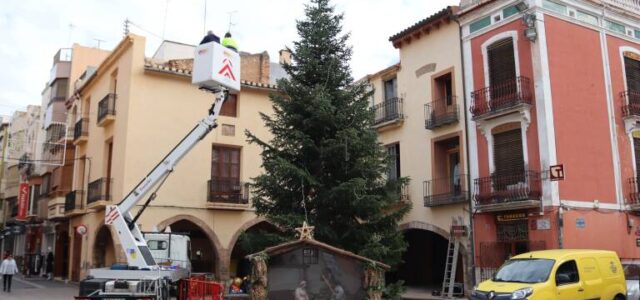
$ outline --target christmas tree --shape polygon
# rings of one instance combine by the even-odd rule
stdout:
[[[342,32],[343,15],[335,13],[328,0],[313,0],[305,7],[305,18],[296,22],[300,38],[291,49],[292,62],[283,66],[289,76],[278,81],[279,94],[272,95],[274,115],[261,115],[273,136],[268,141],[247,132],[249,141],[261,145],[264,173],[253,180],[253,204],[258,215],[263,216],[290,234],[306,220],[315,227],[315,239],[394,266],[400,263],[402,254],[406,247],[402,234],[398,231],[397,223],[411,207],[400,200],[400,187],[407,179],[387,180],[388,160],[387,153],[377,141],[377,134],[373,126],[373,112],[371,106],[372,90],[367,82],[353,82],[349,62],[353,52],[347,44],[350,35]],[[245,235],[244,241],[252,239]]]

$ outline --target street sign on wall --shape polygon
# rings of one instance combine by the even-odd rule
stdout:
[[[29,205],[29,187],[28,183],[20,183],[19,189],[18,200],[18,212],[16,218],[17,219],[21,220],[25,220],[26,218]]]
[[[559,165],[550,166],[550,168],[549,177],[550,181],[557,181],[564,180],[565,177],[563,164],[559,164]]]

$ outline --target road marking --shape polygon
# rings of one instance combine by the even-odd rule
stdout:
[[[24,280],[21,279],[17,277],[14,277],[14,281],[15,279],[16,281],[39,289],[43,289],[47,287],[37,284]]]

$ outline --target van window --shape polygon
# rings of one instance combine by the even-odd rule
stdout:
[[[559,266],[556,272],[556,285],[560,285],[576,283],[579,281],[579,276],[577,266],[575,261],[571,260],[566,262]]]
[[[640,280],[640,265],[632,264],[625,264],[624,267],[625,278],[628,280]]]
[[[498,271],[492,280],[495,282],[509,282],[532,283],[546,282],[548,278],[555,261],[548,259],[513,259],[506,262]]]
[[[150,250],[166,250],[167,248],[167,243],[166,241],[152,240],[147,242],[148,246]]]

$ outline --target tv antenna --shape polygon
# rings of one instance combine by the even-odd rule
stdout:
[[[100,49],[100,46],[101,42],[105,42],[105,40],[100,39],[96,38],[92,39],[95,40],[97,43],[97,48]]]
[[[231,27],[236,25],[236,23],[233,23],[232,20],[233,14],[237,13],[239,11],[235,10],[226,13],[229,15],[229,20],[227,33],[231,31]]]
[[[69,28],[68,37],[68,43],[66,44],[71,45],[71,41],[73,29],[75,28],[75,25],[71,23],[69,23],[68,28]]]

